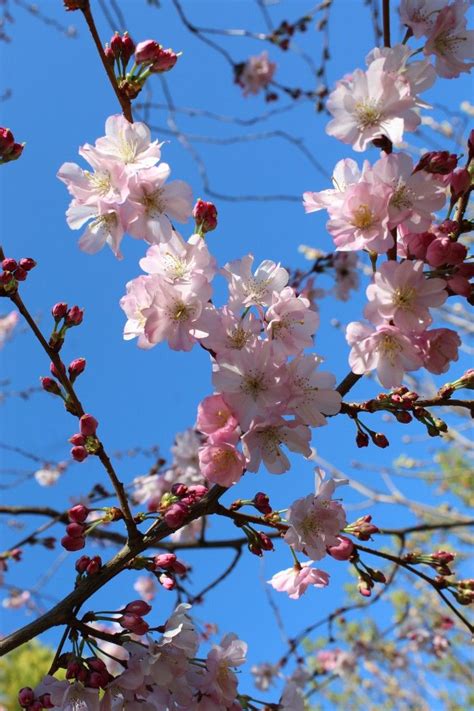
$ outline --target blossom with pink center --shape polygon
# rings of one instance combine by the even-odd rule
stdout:
[[[349,357],[349,363],[353,372],[360,375],[375,370],[380,383],[387,388],[400,386],[405,372],[415,370],[423,366],[423,361],[413,342],[412,338],[406,335],[397,327],[388,325],[382,325],[375,328],[360,322],[350,322],[346,329],[346,340],[352,347]]]
[[[342,204],[336,204],[327,208],[331,219],[327,222],[327,229],[332,236],[337,249],[341,251],[357,251],[363,249],[380,253],[385,253],[393,244],[393,238],[388,227],[388,204],[392,190],[385,184],[374,185],[367,181],[363,181],[349,187],[345,192]]]
[[[235,414],[242,428],[247,429],[254,418],[265,417],[270,408],[275,408],[282,400],[285,395],[285,374],[281,367],[275,363],[270,343],[258,341],[252,349],[237,350],[219,357],[213,365],[213,384],[216,391],[222,394],[224,400]]]
[[[313,344],[313,337],[319,325],[319,313],[310,309],[310,301],[302,296],[297,296],[292,287],[285,287],[279,294],[274,292],[272,302],[266,313],[265,319],[267,324],[266,329],[267,335],[271,343],[275,357],[284,362],[289,355],[296,355]]]
[[[242,476],[245,464],[245,459],[241,453],[236,449],[235,445],[220,441],[215,443],[211,442],[204,445],[199,451],[199,458],[201,473],[208,481],[225,487],[229,487],[238,482]]]
[[[0,350],[9,339],[10,339],[15,328],[18,323],[19,319],[19,315],[17,311],[11,311],[10,313],[4,316],[0,316]]]
[[[95,151],[107,160],[112,160],[125,165],[127,172],[132,173],[140,169],[146,169],[152,167],[159,161],[161,154],[161,144],[156,141],[152,142],[149,128],[145,123],[139,122],[130,123],[123,115],[119,114],[108,117],[105,126],[106,136],[97,139],[95,146]],[[85,146],[86,151],[89,146]]]
[[[413,52],[411,48],[402,44],[398,44],[390,48],[386,47],[376,47],[366,56],[366,62],[368,66],[374,61],[383,58],[384,60],[384,70],[390,74],[397,75],[409,83],[411,95],[415,98],[416,104],[421,107],[431,107],[425,102],[419,99],[418,94],[430,88],[434,83],[436,79],[436,73],[429,60],[408,61],[411,59]]]
[[[196,277],[191,284],[178,284],[172,285],[161,280],[154,286],[153,300],[148,308],[143,309],[142,313],[146,320],[144,327],[144,334],[152,345],[167,339],[170,349],[187,351],[191,350],[197,339],[209,335],[206,331],[201,330],[199,321],[204,305],[210,299],[212,289],[204,276]]]
[[[391,191],[388,207],[388,228],[392,229],[403,222],[403,226],[406,231],[413,233],[423,232],[429,228],[434,218],[433,213],[441,209],[445,203],[446,195],[442,185],[430,174],[423,171],[413,172],[414,166],[412,159],[406,154],[401,153],[385,155],[374,164],[369,177],[375,186],[383,183],[389,186]]]
[[[124,340],[129,340],[134,338],[138,338],[138,346],[145,349],[150,348],[155,344],[150,342],[145,334],[145,329],[146,317],[143,312],[151,306],[158,281],[156,277],[142,275],[128,282],[126,286],[127,294],[121,298],[120,305],[127,317],[123,335]]]
[[[429,311],[429,307],[439,307],[444,303],[448,295],[445,288],[446,284],[443,279],[435,278],[428,279],[423,272],[423,261],[407,261],[401,263],[391,260],[385,262],[375,274],[373,283],[368,286],[366,291],[369,302],[365,308],[364,315],[376,325],[392,320],[395,326],[405,332],[421,332],[431,324],[432,318]]]
[[[67,222],[70,228],[74,230],[81,229],[88,221],[89,224],[79,240],[78,245],[81,250],[90,254],[95,254],[107,244],[117,258],[121,259],[120,245],[126,230],[126,218],[124,214],[124,206],[117,204],[113,206],[108,202],[100,200],[91,204],[83,203],[73,200],[66,213]]]
[[[299,356],[291,361],[287,367],[288,379],[286,390],[287,396],[285,411],[297,415],[303,423],[315,427],[323,426],[327,423],[325,415],[335,415],[340,411],[341,403],[341,395],[335,390],[336,378],[330,373],[316,371],[321,361],[316,355]]]
[[[434,24],[438,13],[446,4],[446,0],[401,0],[399,9],[401,22],[412,30],[414,36],[418,38],[428,33]]]
[[[126,204],[127,212],[127,232],[132,236],[138,239],[143,239],[152,244],[169,241],[173,233],[171,219],[184,223],[191,217],[193,206],[193,199],[191,187],[180,179],[164,185],[170,174],[170,167],[165,163],[160,163],[158,166],[139,171],[129,181],[130,194]]]
[[[128,196],[128,177],[123,165],[97,155],[94,149],[88,150],[80,148],[78,153],[92,165],[94,171],[83,170],[80,166],[74,163],[66,162],[59,169],[57,176],[67,187],[68,191],[79,204],[94,204],[101,200],[112,205],[123,203]]]
[[[348,187],[359,182],[361,178],[361,172],[356,162],[352,159],[342,159],[336,165],[332,177],[334,188],[325,190],[318,192],[305,192],[303,195],[303,204],[306,214],[324,209],[328,209],[328,207],[342,204],[344,198],[344,194]]]
[[[195,275],[201,275],[211,282],[216,272],[216,262],[209,252],[206,241],[196,234],[192,235],[186,243],[177,232],[173,231],[169,241],[149,247],[144,258],[140,259],[140,267],[149,274],[158,275],[172,283],[183,283],[190,282]]]
[[[198,408],[196,427],[199,431],[207,435],[210,441],[214,443],[223,442],[227,442],[235,444],[239,437],[238,430],[238,422],[232,411],[226,403],[221,394],[207,396],[199,403]]]
[[[418,338],[417,345],[422,355],[424,367],[430,372],[436,374],[441,374],[447,372],[451,362],[459,360],[458,350],[461,345],[461,340],[458,334],[454,330],[443,328],[423,332]]]
[[[245,663],[247,650],[247,644],[241,640],[235,634],[229,633],[222,639],[220,645],[213,645],[207,656],[206,663],[207,672],[199,686],[201,693],[210,694],[212,699],[217,699],[220,703],[219,708],[228,708],[237,697],[237,678],[233,669]]]
[[[238,84],[243,88],[243,95],[245,96],[258,94],[260,90],[265,89],[272,80],[276,67],[276,63],[269,61],[268,54],[265,50],[260,55],[252,56],[248,59],[243,68],[239,73],[237,79]]]
[[[345,143],[352,144],[355,151],[364,151],[373,139],[385,135],[396,145],[402,141],[404,131],[414,131],[420,123],[420,118],[415,111],[416,101],[409,84],[404,78],[386,71],[384,67],[386,60],[382,57],[371,62],[366,72],[358,69],[338,83],[335,90],[330,94],[326,106],[334,118],[326,128],[326,132]]]
[[[227,306],[216,309],[213,305],[209,304],[203,313],[202,320],[203,327],[210,334],[202,340],[202,344],[207,348],[222,356],[226,352],[231,352],[245,348],[250,349],[254,347],[262,327],[260,319],[252,311],[248,311],[241,317]]]
[[[347,523],[345,512],[341,504],[331,498],[337,485],[341,483],[331,479],[324,481],[321,471],[316,493],[299,499],[292,503],[288,510],[287,517],[289,527],[283,538],[294,550],[302,551],[313,560],[320,560],[326,555],[328,547],[339,544],[338,535]]]
[[[271,260],[265,260],[259,265],[254,274],[252,274],[253,255],[249,254],[241,259],[235,260],[225,265],[222,272],[229,283],[229,308],[234,311],[254,305],[260,307],[271,305],[273,292],[279,292],[288,284],[289,274],[285,269]]]
[[[246,461],[246,468],[252,472],[257,472],[262,461],[267,470],[274,474],[281,474],[290,469],[290,461],[280,446],[286,445],[291,451],[300,453],[307,458],[312,454],[310,446],[311,434],[309,427],[296,421],[286,421],[280,416],[274,416],[262,421],[255,420],[242,438],[242,446]]]
[[[462,73],[469,73],[474,63],[466,60],[474,58],[474,31],[466,29],[467,23],[466,13],[469,7],[470,3],[464,0],[455,0],[453,4],[444,6],[436,16],[436,21],[429,31],[424,49],[425,55],[435,54],[435,69],[439,76],[446,78],[457,78]]]
[[[329,575],[325,572],[319,569],[311,567],[312,561],[307,561],[276,573],[268,582],[274,589],[280,592],[286,592],[291,599],[299,599],[310,585],[320,588],[325,587],[329,584]]]

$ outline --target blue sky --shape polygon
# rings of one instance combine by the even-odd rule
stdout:
[[[0,124],[13,129],[16,139],[27,143],[22,159],[3,168],[0,177],[1,232],[5,251],[11,257],[33,256],[39,264],[20,291],[45,332],[50,326],[50,307],[59,300],[85,307],[84,325],[69,332],[63,358],[86,357],[88,365],[76,388],[84,404],[100,421],[100,435],[109,452],[158,445],[166,457],[175,434],[193,424],[199,399],[211,392],[209,362],[202,349],[177,354],[161,344],[147,353],[122,340],[124,317],[118,303],[127,281],[139,273],[138,261],[146,245],[126,237],[123,244],[125,259],[119,263],[107,248],[93,258],[77,250],[78,233],[69,230],[64,218],[69,196],[55,174],[64,161],[78,161],[77,146],[103,135],[105,118],[119,109],[79,13],[64,14],[55,0],[40,3],[46,15],[77,26],[78,38],[68,38],[15,5],[11,44],[0,44],[2,71],[0,94],[11,87],[13,96],[0,104]],[[142,0],[120,2],[128,23],[125,27],[136,41],[150,37],[183,53],[175,70],[166,76],[175,105],[202,109],[246,120],[269,110],[261,96],[243,98],[224,59],[183,28],[170,0],[164,0],[158,10]],[[294,267],[306,264],[297,249],[302,242],[329,251],[332,244],[322,214],[306,216],[299,201],[230,201],[218,199],[219,228],[208,236],[209,246],[220,264],[252,252],[258,263],[267,258]],[[300,196],[303,191],[329,188],[328,181],[291,142],[279,136],[223,145],[202,142],[194,144],[203,159],[214,191],[233,196],[245,194]],[[195,611],[200,619],[217,622],[222,632],[232,629],[249,643],[251,663],[280,655],[280,633],[266,598],[264,580],[292,562],[282,545],[277,553],[267,555],[263,562],[246,554],[235,573]],[[39,392],[26,402],[13,397],[3,404],[1,442],[22,447],[41,458],[55,461],[68,458],[68,439],[76,425],[55,399]],[[224,138],[281,130],[303,142],[330,175],[335,161],[354,153],[324,133],[327,116],[316,113],[311,102],[302,102],[295,108],[247,128],[232,123],[177,114],[176,119],[182,132]],[[315,431],[313,443],[322,457],[375,488],[383,488],[378,472],[350,468],[354,460],[384,465],[403,452],[425,459],[439,442],[420,443],[415,453],[401,442],[404,428],[372,419],[369,424],[386,432],[393,445],[391,450],[356,450],[353,427],[344,417],[337,417],[326,428]],[[328,65],[329,84],[363,63],[374,42],[369,9],[359,0],[335,2],[329,25],[331,60]],[[33,480],[2,492],[3,501],[64,507],[69,497],[88,491],[96,482],[104,482],[104,473],[91,456],[85,464],[72,466],[54,489],[43,489]],[[321,325],[314,348],[339,381],[347,372],[347,349],[342,332],[330,324],[333,319],[345,323],[361,316],[362,294],[345,304],[328,298],[321,302]],[[298,603],[279,596],[277,600],[288,632],[292,634],[342,601],[341,583],[349,579],[343,564],[323,561],[332,577],[331,588],[312,591]],[[252,0],[184,0],[183,6],[193,22],[208,27],[246,27],[263,33],[266,25]],[[48,361],[30,333],[22,330],[1,354],[2,380],[9,380],[17,391],[28,387],[48,372]],[[247,476],[234,495],[242,498],[261,490],[270,491],[275,506],[281,508],[312,489],[313,473],[311,464],[295,458],[293,470],[283,477]],[[314,89],[315,79],[300,57],[255,40],[216,37],[237,62],[266,48],[277,65],[279,82]],[[191,183],[196,197],[205,195],[196,162],[175,137],[164,136],[163,157],[172,167],[172,176]],[[37,548],[26,549],[23,564],[11,570],[11,583],[29,586],[45,572],[57,556]],[[226,566],[232,551],[183,555],[192,565],[195,591]],[[473,88],[468,78],[455,81],[440,80],[425,98],[457,109]],[[97,605],[111,598],[118,604],[133,598],[133,576],[127,573],[97,596]],[[57,570],[44,591],[57,599],[73,585],[72,555]],[[294,0],[275,4],[271,9],[275,23],[302,16],[311,4]],[[125,482],[145,472],[152,461],[140,456],[120,459],[116,466]],[[301,45],[318,61],[322,43],[312,21]],[[34,471],[31,461],[5,451],[0,453],[1,467]],[[168,123],[164,109],[151,109],[149,121],[157,138]],[[163,591],[158,594],[156,610],[161,623],[175,598]],[[400,510],[393,506],[380,512],[379,524],[388,526],[400,523]],[[7,632],[24,622],[23,613],[2,614],[1,631]],[[228,521],[211,523],[210,534],[233,537],[236,531]],[[361,382],[353,392],[354,399],[378,393],[374,383]],[[433,497],[418,484],[407,482],[403,491],[416,498]],[[101,37],[109,39],[112,31],[94,1]],[[160,79],[149,81],[153,102],[164,103]],[[23,532],[2,529],[3,547],[12,544]],[[341,494],[348,503],[361,498],[349,489]],[[393,35],[400,38],[397,20],[393,16]],[[38,521],[29,520],[24,530],[29,531]],[[426,129],[437,145],[443,140]],[[453,369],[455,375],[462,373],[462,362]],[[289,103],[284,97],[270,108]],[[415,424],[416,435],[423,435],[422,427]],[[56,632],[44,637],[53,644]],[[425,137],[417,145],[432,146]],[[375,158],[376,152],[355,158]],[[9,304],[2,304],[0,313],[6,313]]]

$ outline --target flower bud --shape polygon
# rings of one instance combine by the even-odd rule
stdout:
[[[155,59],[159,52],[160,46],[155,40],[146,40],[137,44],[135,51],[135,62],[139,64],[151,62]]]
[[[72,361],[68,366],[68,370],[71,380],[75,380],[84,370],[86,366],[86,360],[83,358],[77,358]]]
[[[12,150],[14,143],[14,138],[13,134],[10,129],[4,127],[0,127],[0,158],[8,154]]]
[[[457,167],[457,156],[446,151],[434,151],[423,154],[415,168],[415,172],[422,170],[429,173],[446,175],[452,172]]]
[[[88,452],[84,446],[78,445],[80,446],[75,446],[71,448],[70,452],[72,457],[75,461],[80,462],[84,461],[88,456]]]
[[[115,33],[111,39],[109,44],[113,54],[116,59],[120,58],[122,55],[122,39],[118,33],[119,32],[115,32]]]
[[[53,709],[55,706],[51,699],[51,694],[47,693],[40,696],[39,700],[42,705],[43,709]]]
[[[35,695],[33,691],[30,687],[24,687],[19,691],[18,696],[18,702],[20,706],[25,707],[29,707],[33,703],[35,699]]]
[[[122,42],[122,58],[125,65],[127,64],[130,58],[133,54],[135,50],[135,44],[126,31],[121,38]]]
[[[61,539],[61,545],[68,551],[72,552],[77,551],[85,547],[85,538],[78,537],[74,538],[67,535]]]
[[[162,586],[167,590],[173,590],[176,586],[176,581],[168,575],[164,573],[162,573],[159,577],[159,581]]]
[[[176,562],[177,558],[175,554],[171,553],[163,553],[165,554],[160,554],[154,557],[154,560],[153,560],[155,567],[167,569],[172,568],[173,564]]]
[[[95,436],[97,427],[99,423],[92,415],[88,414],[84,414],[80,419],[80,426],[81,434],[86,437],[89,436]]]
[[[431,555],[432,560],[442,565],[447,565],[455,559],[455,555],[451,553],[441,550]]]
[[[176,496],[179,497],[185,496],[187,494],[188,488],[187,486],[181,483],[175,483],[171,488],[171,493]]]
[[[76,538],[83,537],[85,529],[85,526],[82,524],[74,522],[70,522],[66,527],[66,532],[69,537]]]
[[[259,544],[263,551],[264,550],[269,551],[273,551],[274,547],[272,541],[269,537],[269,536],[262,532],[258,532]]]
[[[19,266],[27,272],[32,270],[37,264],[37,263],[34,259],[30,258],[22,258],[21,260],[20,258]]]
[[[272,512],[272,509],[270,505],[268,495],[263,492],[257,492],[254,497],[253,502],[254,506],[260,513],[264,514],[268,514]]]
[[[82,434],[78,433],[76,433],[70,437],[68,441],[72,444],[76,446],[83,446],[85,443],[85,438]]]
[[[458,168],[452,172],[450,183],[451,195],[452,202],[456,201],[469,190],[471,183],[471,176],[469,171],[465,168]]]
[[[149,624],[139,616],[131,613],[127,613],[121,617],[116,620],[123,628],[128,630],[138,635],[146,634],[149,628]]]
[[[65,317],[68,311],[68,307],[66,303],[62,302],[58,302],[60,303],[55,304],[52,309],[52,314],[56,322],[58,322],[63,318]]]
[[[372,440],[375,445],[381,448],[385,448],[389,446],[389,442],[385,435],[381,433],[374,433]]]
[[[369,439],[368,434],[359,430],[357,433],[356,438],[356,444],[358,448],[367,447],[369,444]]]
[[[16,270],[15,271],[15,279],[18,281],[25,281],[27,277],[28,272],[19,266],[18,266]]]
[[[100,570],[102,566],[102,562],[100,556],[94,556],[90,561],[88,565],[87,566],[86,571],[88,575],[92,575],[96,574]]]
[[[18,266],[18,265],[15,259],[11,258],[4,258],[1,264],[3,270],[7,271],[14,272]]]
[[[107,668],[103,660],[96,657],[91,657],[86,659],[86,662],[90,669],[97,672],[102,673],[107,671]]]
[[[88,556],[84,555],[83,555],[76,561],[75,566],[76,571],[80,574],[81,574],[85,573],[88,565],[90,564],[91,560]]]
[[[196,224],[196,230],[202,233],[206,233],[215,229],[217,225],[217,209],[213,203],[204,201],[200,198],[199,198],[196,203],[193,210],[193,214]]]
[[[40,379],[42,387],[45,391],[53,394],[59,396],[61,395],[61,391],[59,386],[55,380],[49,377],[41,377]]]
[[[169,528],[174,529],[179,528],[184,522],[189,512],[189,508],[181,502],[179,503],[174,503],[165,511],[164,516],[165,521]]]
[[[354,552],[354,545],[351,540],[344,536],[338,536],[339,544],[332,546],[327,549],[329,554],[335,559],[341,561],[349,560]]]
[[[151,612],[152,608],[149,604],[142,600],[134,600],[126,605],[124,609],[125,612],[134,614],[138,616],[143,616],[148,614]]]
[[[71,522],[80,523],[84,523],[88,516],[90,511],[87,507],[82,504],[77,504],[68,510],[68,517]]]
[[[67,312],[65,320],[65,324],[69,327],[80,325],[83,319],[84,310],[75,305]]]

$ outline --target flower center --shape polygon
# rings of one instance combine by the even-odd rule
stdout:
[[[402,349],[400,343],[392,336],[387,334],[383,336],[383,337],[378,348],[389,360],[392,365],[394,364],[396,356]]]
[[[398,209],[404,209],[411,208],[413,204],[412,200],[413,194],[411,190],[405,185],[401,184],[395,191],[390,200],[390,205]]]
[[[227,332],[227,347],[233,349],[240,350],[245,347],[250,337],[250,333],[240,326],[236,326],[233,330]]]
[[[189,320],[192,316],[194,312],[194,308],[186,304],[182,301],[179,300],[174,302],[171,308],[168,313],[171,319],[177,322],[183,322]]]
[[[172,279],[178,279],[182,278],[187,275],[188,270],[188,266],[185,260],[179,258],[169,253],[166,253],[163,258],[164,264],[164,269]]]
[[[357,119],[359,128],[363,129],[372,127],[378,125],[382,117],[381,112],[378,107],[377,102],[358,102],[355,106],[355,112]]]
[[[151,193],[144,194],[140,202],[145,208],[147,214],[150,218],[154,218],[158,217],[164,213],[166,208],[164,200],[162,199],[163,189],[158,189]]]
[[[88,180],[94,188],[98,191],[100,195],[106,195],[111,188],[111,177],[109,171],[89,173],[89,171],[85,171]]]
[[[260,394],[264,392],[268,389],[265,383],[265,379],[264,373],[257,371],[251,371],[245,375],[243,382],[241,386],[241,390],[246,394],[251,396],[255,401],[259,396]]]
[[[392,301],[393,305],[405,311],[412,310],[413,302],[416,295],[416,290],[412,287],[408,287],[404,286],[396,289],[394,293]]]
[[[356,227],[362,230],[368,229],[373,225],[375,217],[368,204],[360,204],[356,209],[353,214],[352,219],[352,224]]]
[[[251,277],[244,283],[244,290],[248,299],[250,299],[260,305],[262,301],[263,301],[267,291],[270,283],[270,279],[266,279],[259,281],[254,278],[255,277]]]

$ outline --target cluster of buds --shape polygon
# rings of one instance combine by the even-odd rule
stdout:
[[[150,568],[155,572],[160,583],[166,590],[173,590],[176,586],[176,576],[185,576],[188,570],[187,566],[182,561],[178,560],[175,554],[171,553],[164,553],[158,555],[153,558],[150,564]]]
[[[52,307],[52,315],[54,319],[54,326],[53,331],[50,337],[49,344],[51,348],[58,352],[62,347],[66,333],[68,329],[77,326],[81,324],[83,320],[84,310],[75,305],[69,308],[67,304],[63,302],[59,302]]]
[[[268,36],[268,40],[279,47],[284,51],[288,50],[291,37],[297,32],[306,32],[308,25],[312,18],[308,15],[302,17],[293,23],[283,20],[277,28]]]
[[[136,600],[127,604],[125,608],[119,612],[120,617],[116,620],[121,627],[135,634],[140,635],[146,634],[149,629],[149,625],[142,617],[146,615],[153,609],[144,600]]]
[[[200,197],[196,202],[193,211],[193,216],[195,220],[195,232],[202,236],[206,233],[214,230],[217,225],[217,209],[213,203],[204,201]]]
[[[357,519],[355,522],[349,524],[343,529],[345,533],[347,533],[362,541],[370,541],[372,534],[379,533],[379,528],[372,523],[372,517],[369,513]]]
[[[130,100],[134,99],[140,92],[145,82],[150,75],[169,71],[174,67],[180,54],[164,47],[154,40],[145,40],[136,45],[126,31],[121,37],[117,31],[103,50],[110,67],[114,70],[120,91]],[[127,65],[134,55],[134,63],[131,69],[127,72]]]
[[[371,568],[361,561],[357,555],[351,561],[357,571],[358,577],[358,592],[364,597],[370,597],[372,591],[375,586],[375,583],[386,584],[386,577],[382,571]]]
[[[253,554],[259,557],[262,557],[264,551],[273,551],[274,547],[272,541],[266,533],[254,530],[251,526],[243,526],[243,530],[247,538],[247,546],[249,551]]]
[[[99,572],[102,567],[102,561],[100,556],[95,556],[91,558],[89,556],[83,555],[76,561],[75,568],[77,572],[79,577],[84,575],[88,576],[92,576]]]
[[[439,175],[449,175],[456,169],[458,161],[457,155],[451,154],[447,151],[431,151],[423,154],[420,159],[413,172],[416,172],[422,170],[428,173]]]
[[[452,383],[448,383],[441,387],[438,393],[441,397],[449,398],[456,390],[461,389],[474,389],[474,369],[469,369],[458,379]]]
[[[78,504],[71,508],[68,512],[69,523],[66,528],[66,534],[61,540],[61,545],[69,552],[81,550],[85,545],[85,537],[87,528],[85,522],[90,512],[88,508],[82,504]]]
[[[15,562],[20,562],[22,553],[22,548],[15,548],[10,550],[2,552],[0,555],[0,574],[8,570],[8,565],[7,561],[10,559],[17,561]]]
[[[101,444],[96,436],[96,432],[99,422],[90,414],[83,414],[79,420],[80,428],[80,432],[73,435],[69,438],[69,442],[74,446],[71,449],[71,455],[74,460],[78,462],[82,462],[91,454],[97,454]]]
[[[408,563],[413,564],[426,564],[433,568],[439,576],[446,577],[453,575],[449,565],[455,558],[455,554],[441,550],[434,553],[426,555],[413,553],[409,553],[404,556],[404,560]]]
[[[114,679],[108,671],[104,662],[97,657],[92,657],[84,659],[71,654],[68,656],[65,675],[68,680],[73,679],[81,683],[86,687],[95,689],[104,688]]]
[[[470,605],[474,603],[474,579],[467,579],[458,581],[452,585],[453,589],[454,587],[453,594],[459,604],[464,605]]]
[[[352,541],[348,538],[344,536],[338,536],[338,544],[327,548],[327,552],[335,559],[339,561],[345,561],[349,560],[356,554],[354,545]]]
[[[56,707],[51,700],[50,694],[46,693],[37,697],[31,687],[23,687],[18,694],[18,704],[23,709],[28,709],[28,711],[41,711],[44,709],[51,709]]]
[[[14,137],[10,129],[4,127],[0,127],[0,164],[10,162],[18,159],[22,154],[25,144],[16,143]]]
[[[359,420],[357,420],[358,428],[356,436],[356,446],[360,448],[367,447],[369,444],[370,439],[373,443],[373,444],[380,448],[385,448],[389,446],[389,442],[387,438],[383,433],[379,433],[372,430],[364,425],[364,431],[361,427],[361,424]]]
[[[181,483],[177,483],[172,486],[171,492],[164,494],[161,500],[159,509],[163,514],[164,520],[170,529],[178,529],[183,525],[190,512],[190,507],[202,499],[208,492],[208,488],[203,485],[197,485],[187,486]]]
[[[43,389],[47,392],[60,397],[67,403],[68,401],[68,396],[63,390],[60,384],[62,378],[66,376],[65,366],[62,363],[60,367],[61,372],[59,372],[58,368],[54,363],[50,363],[50,372],[56,380],[50,377],[41,377],[40,379]],[[72,385],[76,379],[84,370],[86,366],[86,362],[84,358],[79,358],[72,360],[68,367],[68,375]]]
[[[25,281],[29,273],[37,264],[35,260],[31,258],[23,258],[18,261],[12,258],[4,258],[1,263],[2,271],[0,274],[0,295],[7,296],[16,292],[18,287],[18,282]]]

